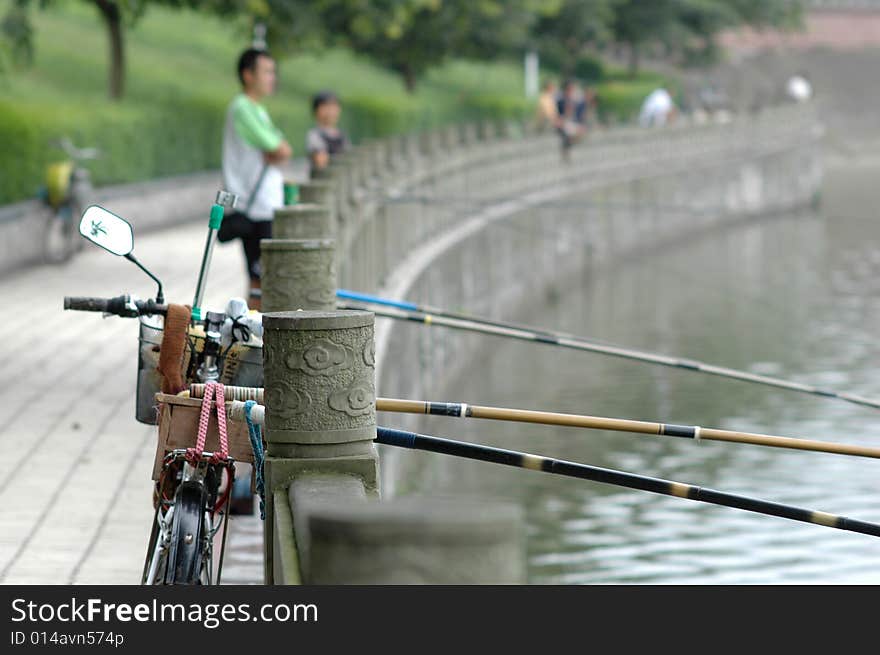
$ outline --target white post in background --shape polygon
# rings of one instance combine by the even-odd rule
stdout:
[[[525,91],[526,97],[532,98],[538,96],[539,92],[539,57],[537,53],[533,51],[529,51],[525,54],[524,63]]]
[[[265,50],[267,47],[266,37],[267,27],[263,22],[259,22],[254,24],[253,30],[252,47],[256,49]]]

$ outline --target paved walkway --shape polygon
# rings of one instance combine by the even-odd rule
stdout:
[[[139,584],[152,514],[150,475],[155,452],[156,428],[134,421],[138,331],[136,321],[90,313],[63,311],[63,295],[112,297],[126,291],[144,298],[156,295],[155,284],[132,264],[89,244],[68,266],[35,268],[0,281],[0,292],[6,316],[6,328],[0,343],[0,360],[8,387],[0,396],[0,584]],[[135,253],[165,284],[165,297],[174,302],[192,302],[206,231],[206,221],[135,238]],[[261,529],[259,517],[233,517],[224,582],[262,582]],[[222,310],[229,295],[245,294],[246,276],[239,243],[217,244],[206,292],[206,306]]]

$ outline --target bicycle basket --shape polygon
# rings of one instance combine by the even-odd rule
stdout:
[[[136,402],[136,420],[143,423],[155,425],[159,419],[155,394],[161,392],[162,376],[157,370],[163,333],[161,318],[140,320]],[[236,344],[224,352],[220,382],[227,385],[263,387],[262,349],[260,345]],[[189,345],[184,352],[183,370],[187,371],[192,352],[200,353],[204,346],[204,336],[191,330],[188,337]],[[188,385],[193,380],[187,380]]]
[[[195,446],[199,428],[202,400],[159,393],[157,398],[160,403],[160,410],[157,448],[152,476],[155,481],[159,479],[165,457],[171,451]],[[229,456],[238,462],[253,463],[254,459],[247,424],[237,421],[227,421],[227,429]],[[208,424],[205,446],[207,452],[217,452],[219,445],[219,435],[216,415],[212,409]]]

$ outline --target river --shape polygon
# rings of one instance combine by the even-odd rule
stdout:
[[[822,206],[818,211],[756,218],[669,247],[583,270],[509,318],[646,350],[681,356],[880,398],[880,346],[874,334],[880,320],[880,221],[876,214],[880,165],[852,163],[827,171]],[[507,498],[522,506],[526,522],[529,582],[541,584],[648,583],[880,583],[880,540],[866,536],[590,482],[430,454],[417,454],[404,485],[409,493]],[[879,412],[833,400],[548,346],[486,337],[487,342],[458,379],[448,380],[443,400],[706,426],[880,446]],[[425,425],[432,433],[694,484],[880,523],[880,462],[842,456],[770,449],[762,447],[530,425],[430,418]]]

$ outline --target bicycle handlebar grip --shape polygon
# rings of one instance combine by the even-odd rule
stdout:
[[[147,300],[145,301],[138,301],[135,303],[138,311],[138,315],[167,315],[168,306],[164,304],[159,304],[152,300]]]
[[[64,309],[69,310],[103,312],[108,312],[108,306],[113,299],[94,297],[73,297],[65,296],[64,301]]]

